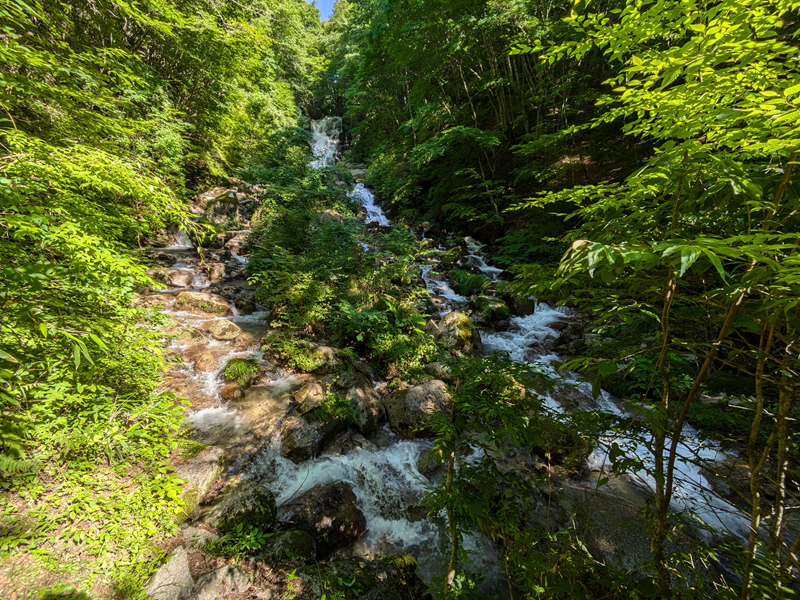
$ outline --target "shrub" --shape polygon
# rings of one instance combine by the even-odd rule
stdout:
[[[243,388],[249,384],[250,376],[258,371],[258,362],[254,359],[231,358],[227,363],[224,369],[224,377],[226,381],[237,381]]]
[[[454,270],[450,272],[450,277],[456,292],[465,296],[471,296],[479,293],[487,289],[490,284],[489,280],[482,275],[475,274],[462,270]]]

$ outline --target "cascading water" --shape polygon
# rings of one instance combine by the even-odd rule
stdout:
[[[359,202],[360,206],[364,207],[367,211],[366,224],[376,224],[380,226],[388,227],[390,223],[389,219],[385,216],[381,208],[375,204],[375,198],[371,191],[365,187],[363,183],[358,183],[348,195]]]
[[[193,249],[194,245],[186,230],[180,229],[176,236],[175,243],[167,249],[174,250]]]
[[[683,439],[679,445],[676,463],[676,484],[671,507],[676,510],[691,512],[712,528],[730,533],[745,540],[749,534],[749,518],[731,504],[713,493],[700,465],[704,462],[719,461],[727,456],[716,443],[704,441],[698,432],[687,425],[683,431]],[[556,377],[561,377],[552,366],[561,357],[547,349],[547,342],[558,338],[558,332],[551,326],[570,317],[569,311],[563,308],[553,308],[544,303],[538,303],[533,314],[523,317],[512,317],[508,332],[480,332],[486,352],[505,351],[513,361],[534,366]],[[606,460],[609,448],[615,443],[626,447],[628,452],[643,462],[645,468],[626,477],[650,495],[655,488],[655,480],[647,471],[653,472],[654,458],[644,441],[630,436],[610,435],[600,440],[600,445],[587,460],[587,465],[598,474],[607,470]],[[481,254],[482,245],[471,238],[466,238],[468,262],[494,281],[502,270],[487,266]],[[598,407],[619,417],[632,418],[603,390],[597,400]],[[591,385],[572,373],[566,375],[566,383],[575,386],[587,397],[591,397]],[[550,396],[545,396],[545,402],[552,410],[563,411],[559,403]],[[586,482],[594,486],[595,479]]]
[[[311,168],[318,169],[335,165],[340,135],[342,131],[342,119],[339,117],[325,117],[325,118],[311,122],[310,130],[312,137],[312,153],[314,157],[310,164]]]

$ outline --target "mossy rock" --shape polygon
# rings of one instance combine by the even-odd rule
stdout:
[[[183,292],[177,295],[176,304],[176,309],[189,312],[219,316],[227,316],[232,314],[231,308],[225,299],[218,295],[195,292]]]
[[[222,498],[208,513],[205,517],[205,521],[212,525],[222,534],[235,530],[240,523],[244,528],[255,527],[262,531],[270,530],[275,521],[277,510],[275,497],[269,489],[264,486],[253,481],[246,480],[228,489],[224,494]]]
[[[313,537],[307,532],[298,530],[279,533],[269,540],[266,550],[269,555],[279,559],[287,559],[297,564],[306,564],[312,561],[316,558],[316,543]]]
[[[486,323],[496,323],[496,322],[510,319],[511,313],[509,308],[505,302],[495,297],[480,295],[470,301],[470,306],[474,309],[480,312],[483,319]]]

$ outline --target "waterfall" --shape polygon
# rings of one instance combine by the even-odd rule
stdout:
[[[339,141],[339,137],[342,131],[342,121],[341,117],[325,117],[325,118],[311,122],[312,148],[313,159],[310,164],[313,169],[319,169],[335,165]]]
[[[180,229],[175,239],[175,243],[167,249],[179,250],[182,249],[190,249],[194,248],[194,244],[185,229]]]

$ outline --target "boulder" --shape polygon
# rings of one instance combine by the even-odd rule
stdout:
[[[207,263],[205,266],[205,271],[208,278],[212,283],[216,283],[225,278],[226,272],[226,268],[224,263],[218,262],[213,263]]]
[[[367,600],[388,600],[431,599],[430,595],[426,593],[426,586],[415,573],[416,561],[383,558],[374,560],[351,559],[304,567],[297,570],[296,574],[298,579],[294,582],[298,600],[316,600],[322,597]]]
[[[186,550],[182,547],[178,547],[168,558],[165,564],[160,567],[147,583],[146,588],[147,595],[155,600],[173,600],[188,599],[193,596],[194,582],[191,574]]]
[[[217,225],[223,225],[238,218],[239,208],[239,202],[235,190],[226,190],[213,199],[207,202],[205,209],[205,216],[208,220]]]
[[[268,488],[251,480],[245,480],[227,489],[218,503],[213,506],[205,516],[205,521],[217,529],[220,533],[224,534],[235,529],[239,524],[243,524],[246,529],[252,526],[257,528],[263,532],[271,528],[275,521],[276,513],[276,503],[275,498]]]
[[[238,234],[224,244],[224,247],[232,252],[240,255],[249,251],[249,232],[243,232]]]
[[[227,316],[233,313],[226,300],[220,296],[197,292],[182,292],[177,296],[176,303],[176,309],[202,315],[221,316]]]
[[[203,329],[212,335],[216,340],[227,341],[235,339],[242,333],[242,329],[234,323],[225,319],[217,319],[205,321],[200,325]]]
[[[536,302],[534,298],[523,298],[514,294],[510,294],[507,298],[507,303],[512,314],[516,316],[526,316],[534,314],[536,307]]]
[[[361,372],[355,372],[354,380],[346,392],[346,397],[352,404],[354,411],[354,418],[355,424],[363,435],[368,435],[376,429],[380,423],[383,412],[380,401],[369,380]]]
[[[445,316],[430,332],[427,327],[425,331],[432,335],[441,348],[462,352],[473,352],[480,353],[483,349],[479,331],[466,313],[454,311]]]
[[[174,296],[166,294],[148,294],[137,296],[134,301],[135,306],[145,308],[153,308],[162,310],[171,306],[175,300]]]
[[[394,392],[385,396],[383,401],[390,427],[394,433],[406,439],[431,436],[431,432],[427,427],[435,414],[442,413],[449,414],[452,406],[452,401],[444,381],[438,380],[433,380],[404,391]]]
[[[223,451],[219,448],[210,447],[176,468],[175,474],[178,479],[184,480],[182,495],[184,505],[179,520],[196,516],[201,501],[217,481],[224,468]]]
[[[153,278],[157,282],[173,287],[183,288],[191,285],[193,278],[193,274],[191,271],[180,269],[157,268],[148,270],[147,274]]]
[[[325,395],[325,390],[322,385],[316,382],[312,382],[303,386],[292,395],[294,399],[298,404],[296,411],[299,415],[303,415],[321,406],[322,401]]]
[[[178,346],[188,346],[195,345],[201,342],[205,342],[206,338],[205,334],[202,330],[191,328],[183,329],[179,335],[173,339]]]
[[[315,486],[288,504],[282,505],[279,517],[280,523],[287,528],[304,531],[316,540],[317,553],[320,558],[326,557],[336,550],[348,546],[357,540],[366,530],[366,518],[356,505],[356,498],[349,484],[339,482],[331,484]]]
[[[488,324],[493,324],[499,321],[507,321],[511,316],[509,308],[503,301],[495,297],[480,295],[470,300],[469,306],[479,312],[483,321]]]
[[[425,372],[436,379],[441,380],[447,383],[452,383],[453,379],[452,371],[450,367],[444,363],[440,362],[434,362],[427,364],[424,368]]]
[[[215,600],[226,597],[231,594],[244,592],[248,590],[251,584],[251,575],[245,571],[233,565],[226,565],[199,578],[197,584],[198,591],[196,597],[197,600]]]
[[[281,427],[281,455],[297,464],[316,456],[322,451],[326,444],[332,440],[337,434],[345,428],[345,423],[336,419],[329,419],[323,422],[310,422],[300,417],[293,416],[285,419]]]
[[[221,398],[225,401],[233,401],[240,400],[243,396],[243,391],[239,383],[235,382],[231,382],[224,385],[220,390],[220,394]]]
[[[315,369],[314,372],[321,375],[337,373],[340,362],[337,356],[337,350],[331,347],[322,345],[311,345],[310,354],[314,361],[319,362],[320,366]]]
[[[509,330],[511,325],[510,324],[510,320],[498,320],[494,325],[494,329],[499,332],[504,332]]]
[[[289,559],[304,564],[313,561],[316,557],[316,543],[314,539],[308,532],[299,530],[278,533],[268,541],[265,549],[268,554],[276,558],[283,559]]]
[[[195,370],[199,372],[212,372],[218,370],[220,367],[216,358],[212,352],[203,352],[196,357],[195,362]]]
[[[194,527],[186,527],[182,530],[184,546],[187,550],[202,550],[208,542],[219,540],[219,536],[207,530]]]

